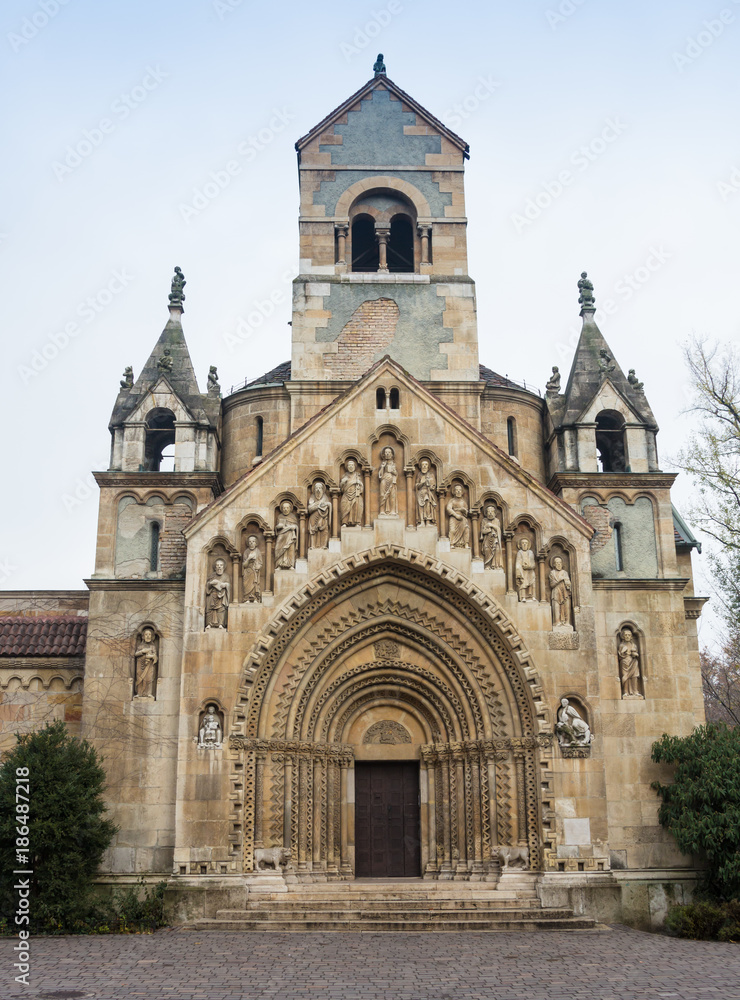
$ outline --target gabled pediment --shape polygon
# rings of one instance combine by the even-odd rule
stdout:
[[[610,378],[606,377],[590,400],[585,406],[582,412],[575,419],[574,423],[593,423],[600,412],[607,410],[615,411],[621,414],[627,423],[633,422],[644,424],[644,419],[632,403],[614,384]]]
[[[150,390],[141,396],[137,406],[125,419],[124,423],[144,421],[148,413],[154,408],[162,408],[172,410],[178,423],[196,423],[197,419],[175,391],[166,377],[162,376]]]

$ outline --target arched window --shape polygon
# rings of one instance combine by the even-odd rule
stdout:
[[[596,418],[596,446],[599,463],[599,471],[606,472],[627,472],[626,450],[624,421],[623,416],[615,411],[604,410]]]
[[[615,522],[613,527],[614,550],[616,571],[620,572],[624,570],[623,552],[622,545],[622,526],[620,522]]]
[[[376,390],[376,409],[380,410],[385,409],[386,401],[386,390],[381,387]]]
[[[396,410],[400,408],[400,396],[399,389],[395,387],[390,389],[390,408]]]
[[[263,424],[263,419],[261,416],[257,416],[256,421],[256,434],[255,455],[258,457],[263,455],[263,435],[264,431]]]
[[[414,239],[411,221],[406,215],[397,215],[391,220],[390,235],[387,252],[388,270],[393,273],[405,273],[414,271]]]
[[[507,418],[507,438],[508,454],[513,457],[517,457],[517,441],[516,420],[512,417]]]
[[[148,414],[146,421],[146,428],[144,462],[142,471],[174,471],[174,455],[171,450],[167,457],[172,458],[172,469],[163,469],[162,465],[165,449],[175,444],[175,415],[171,410],[164,408],[156,408]]]
[[[157,572],[159,569],[160,541],[160,524],[156,521],[152,521],[150,527],[150,572]]]
[[[370,215],[362,214],[355,217],[352,226],[352,270],[356,272],[377,272],[379,267],[379,251],[375,236],[375,224],[373,219]]]

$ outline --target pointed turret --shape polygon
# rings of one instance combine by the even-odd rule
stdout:
[[[169,297],[169,319],[139,375],[134,381],[132,369],[126,368],[109,425],[113,438],[111,468],[126,471],[158,471],[164,447],[175,444],[175,471],[216,470],[218,424],[220,413],[220,394],[215,367],[209,372],[207,393],[200,392],[182,325],[185,278],[180,268],[176,266]]]
[[[564,394],[547,389],[546,402],[558,449],[551,448],[551,471],[622,471],[645,472],[658,470],[655,437],[658,427],[640,382],[632,369],[625,375],[595,321],[596,302],[593,285],[583,271],[578,286],[583,325]]]

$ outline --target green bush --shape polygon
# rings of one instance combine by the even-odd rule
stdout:
[[[670,909],[666,919],[666,928],[677,936],[683,938],[716,940],[728,942],[740,942],[740,900],[731,900],[723,903],[715,903],[708,901],[702,901],[686,905],[675,906]]]
[[[678,847],[683,853],[697,855],[705,862],[704,891],[715,900],[732,900],[740,897],[740,727],[731,729],[723,723],[711,723],[697,728],[689,737],[662,736],[652,747],[652,759],[657,762],[676,765],[673,782],[669,786],[654,781],[652,785],[663,800],[659,812],[659,820],[675,837]]]

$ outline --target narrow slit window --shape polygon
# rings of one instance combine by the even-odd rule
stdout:
[[[376,409],[380,410],[385,409],[386,401],[386,392],[384,388],[378,388],[376,391]]]
[[[507,420],[507,436],[508,454],[513,457],[517,457],[517,444],[516,423],[515,418],[509,417]]]
[[[156,572],[159,570],[160,529],[160,524],[156,521],[151,522],[150,551],[150,572]]]
[[[621,573],[624,569],[622,542],[622,527],[621,523],[614,523],[613,530],[614,546],[616,571]]]
[[[256,456],[262,456],[263,452],[263,418],[259,415],[256,419],[256,445],[255,452]]]

